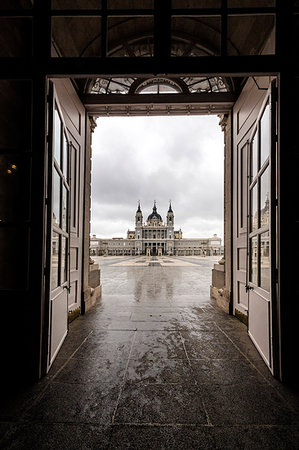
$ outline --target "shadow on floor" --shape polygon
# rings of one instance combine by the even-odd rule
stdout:
[[[207,449],[211,448],[248,449],[299,449],[299,417],[298,396],[273,378],[248,337],[246,327],[235,318],[224,314],[208,297],[206,291],[199,274],[200,268],[126,267],[108,267],[103,272],[104,295],[92,310],[72,323],[67,337],[48,375],[38,383],[20,392],[1,406],[1,448],[10,449],[135,449]]]

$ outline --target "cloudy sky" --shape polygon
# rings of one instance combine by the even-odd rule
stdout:
[[[99,118],[93,135],[92,182],[92,214],[91,233],[101,237],[125,237],[128,229],[133,230],[138,200],[140,200],[144,221],[152,211],[153,201],[157,201],[157,209],[164,220],[171,200],[175,218],[175,229],[182,229],[184,237],[211,237],[215,232],[223,238],[223,162],[224,158],[223,137],[217,115],[204,116],[154,117],[111,117]]]

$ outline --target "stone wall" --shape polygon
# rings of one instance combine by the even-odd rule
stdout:
[[[210,296],[215,299],[218,305],[228,313],[231,313],[231,298],[232,284],[231,286],[232,244],[231,236],[232,230],[232,220],[231,216],[232,212],[232,202],[231,198],[232,188],[232,181],[231,177],[232,165],[232,141],[231,134],[232,130],[231,125],[231,114],[225,114],[220,117],[220,125],[224,134],[224,258],[214,265],[214,269],[212,271],[212,283],[210,287]]]
[[[98,298],[101,297],[102,289],[101,281],[100,276],[100,272],[99,265],[94,263],[91,261],[89,268],[88,281],[88,285],[89,287],[84,292],[85,312],[89,310],[91,307],[95,305]],[[86,292],[86,296],[85,298],[85,294]]]

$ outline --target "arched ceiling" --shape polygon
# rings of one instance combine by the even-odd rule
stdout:
[[[259,54],[272,33],[273,23],[271,14],[258,15],[238,13],[240,17],[224,15],[221,0],[192,0],[188,1],[172,0],[167,33],[160,29],[157,37],[158,6],[151,0],[138,1],[132,0],[107,0],[107,8],[96,14],[75,15],[59,13],[52,18],[52,34],[53,56],[91,58],[98,58],[100,65],[103,58],[156,58],[160,44],[167,46],[169,58],[189,57],[194,58],[217,57],[223,54],[224,41],[228,55]],[[188,111],[195,114],[201,111],[219,111],[219,106],[207,99],[202,102],[208,105],[195,106],[194,97],[203,94],[237,93],[243,78],[219,76],[177,76],[164,74],[154,75],[147,75],[119,77],[101,76],[90,79],[75,80],[79,92],[82,96],[95,95],[99,100],[87,100],[93,106],[97,102],[103,106],[97,110],[107,114],[118,111],[124,113],[124,109],[116,106],[128,104],[125,114],[131,114],[133,109],[136,114],[161,112],[161,108],[155,108],[154,103],[163,104],[164,113],[172,113],[173,109],[178,113]],[[173,108],[170,104],[178,102],[181,107]],[[225,108],[230,108],[232,102],[228,101]],[[59,10],[59,0],[53,0],[56,5]],[[78,8],[79,0],[76,0],[74,8]],[[200,4],[200,12],[193,11]],[[90,0],[94,9],[96,0]],[[224,40],[222,30],[226,29]],[[101,20],[104,11],[105,19]],[[224,16],[227,23],[224,27]],[[70,2],[68,7],[73,8]]]

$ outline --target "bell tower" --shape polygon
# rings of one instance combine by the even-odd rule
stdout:
[[[171,200],[169,203],[169,207],[166,218],[167,222],[167,238],[166,251],[168,255],[173,255],[174,249],[174,216],[171,204]]]
[[[169,204],[169,209],[167,213],[167,226],[173,227],[174,225],[174,216],[171,204],[171,200]]]
[[[135,226],[137,227],[141,227],[142,225],[143,219],[142,212],[140,206],[140,199],[138,202],[138,208],[136,212],[135,219]]]
[[[135,217],[135,254],[139,256],[142,252],[142,234],[143,218],[141,209],[140,204],[140,199],[138,202],[138,206]]]

